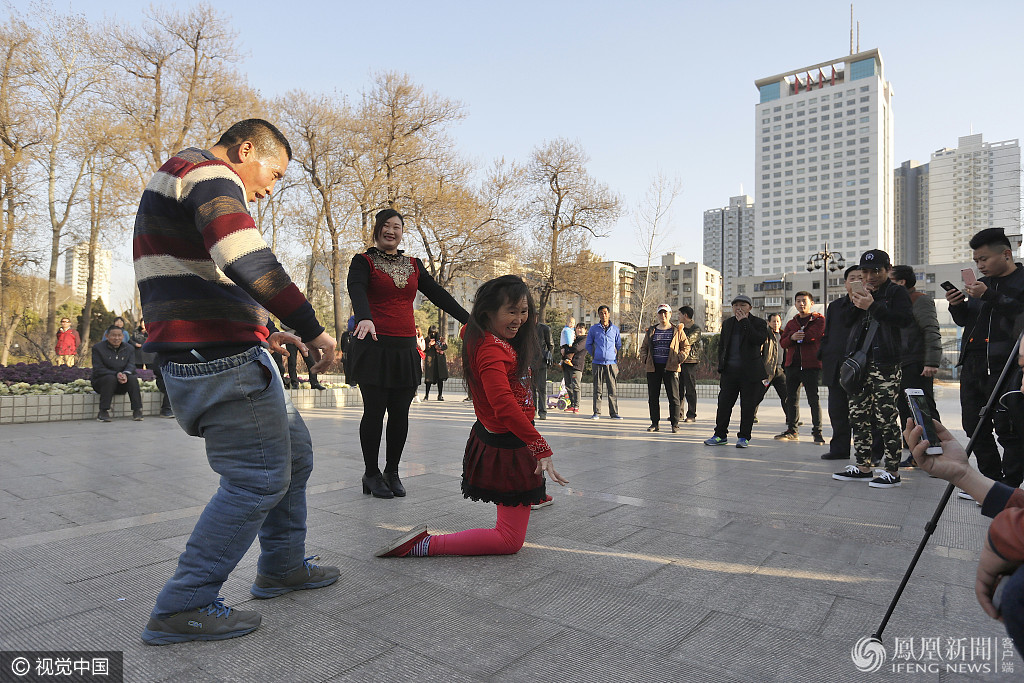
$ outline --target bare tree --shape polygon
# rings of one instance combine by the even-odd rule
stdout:
[[[19,271],[32,260],[31,252],[23,242],[27,235],[24,207],[26,200],[26,188],[30,181],[26,173],[32,150],[39,142],[29,95],[30,78],[33,67],[30,51],[34,31],[18,17],[12,17],[0,27],[0,343],[0,365],[6,365],[13,337],[22,315]]]
[[[673,228],[671,221],[671,207],[682,191],[681,180],[667,178],[662,172],[653,178],[644,195],[635,208],[633,215],[636,239],[645,259],[641,271],[643,280],[639,288],[634,291],[634,300],[627,313],[628,320],[635,328],[635,351],[639,352],[642,330],[652,315],[652,309],[664,296],[666,289],[660,267],[654,265],[657,257],[662,251],[667,237]]]
[[[533,264],[539,278],[538,297],[539,317],[543,320],[548,303],[555,292],[573,291],[574,265],[578,265],[578,255],[588,247],[590,238],[606,236],[608,230],[621,213],[620,200],[607,186],[596,181],[585,168],[589,158],[579,144],[563,139],[558,139],[542,144],[534,150],[526,172],[526,179],[533,190],[529,208],[537,252]]]
[[[38,159],[45,177],[50,235],[46,334],[55,338],[57,298],[57,264],[62,251],[61,240],[84,177],[89,144],[82,145],[78,142],[86,137],[90,95],[94,94],[103,78],[103,71],[95,57],[94,42],[90,25],[81,16],[44,13],[39,18],[38,37],[32,55],[33,66],[30,80],[37,105],[37,121],[43,131],[44,151]]]

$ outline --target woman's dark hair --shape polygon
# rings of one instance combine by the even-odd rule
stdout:
[[[432,338],[437,339],[439,335],[439,328],[435,325],[431,325],[428,329],[428,338]]]
[[[404,228],[404,217],[397,210],[391,209],[386,209],[379,212],[375,215],[372,236],[372,240],[376,242],[386,222],[393,217],[398,217],[402,223]]]
[[[517,367],[516,372],[519,377],[526,377],[535,360],[541,355],[539,342],[537,336],[537,314],[530,289],[520,277],[513,275],[505,275],[482,284],[475,294],[474,303],[464,336],[463,368],[467,387],[471,397],[477,380],[472,371],[472,359],[486,332],[490,330],[492,316],[505,306],[519,302],[522,298],[526,298],[529,312],[526,322],[521,325],[515,337],[507,341],[515,351],[517,356]]]

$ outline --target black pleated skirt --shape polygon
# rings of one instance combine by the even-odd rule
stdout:
[[[371,385],[389,388],[420,386],[422,376],[421,361],[417,348],[415,337],[393,337],[378,335],[376,342],[369,336],[361,340],[352,337],[346,368],[348,374],[346,378],[349,384]]]

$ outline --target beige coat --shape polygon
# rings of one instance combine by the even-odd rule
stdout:
[[[680,365],[688,357],[690,345],[683,325],[677,323],[670,347],[669,356],[664,370],[671,372],[679,372]],[[651,352],[651,340],[656,326],[652,326],[645,332],[639,355],[640,360],[645,363],[645,370],[650,373],[655,371],[653,356]]]

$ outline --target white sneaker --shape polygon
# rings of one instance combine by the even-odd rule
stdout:
[[[974,501],[973,497],[968,494],[963,490],[957,489],[957,496],[962,499],[970,501]]]
[[[418,394],[416,395],[415,395],[412,402],[414,403],[418,403],[422,401],[422,400]]]

